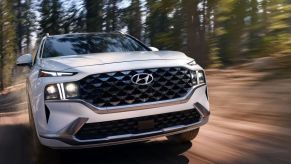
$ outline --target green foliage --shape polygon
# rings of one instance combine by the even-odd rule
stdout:
[[[125,12],[123,20],[124,19],[125,19],[125,23],[128,27],[128,33],[133,36],[137,38],[137,39],[141,39],[142,29],[142,23],[141,16],[142,18],[141,7],[140,0],[132,0],[130,6],[127,8],[126,8],[124,12]]]
[[[265,38],[264,38],[267,45],[266,49],[270,56],[271,55],[275,53],[277,54],[284,53],[291,53],[291,46],[290,42],[291,38],[290,28],[291,6],[290,2],[289,2],[285,0],[273,0],[275,1],[270,1],[268,6],[266,10],[268,11],[268,17],[267,26],[266,28],[267,32]]]
[[[0,58],[1,56],[0,63],[1,61],[0,68],[0,90],[1,90],[6,87],[9,86],[12,80],[12,71],[14,66],[16,55],[16,36],[15,27],[14,16],[12,11],[12,7],[13,3],[11,1],[5,0],[4,1],[0,1],[0,44]]]
[[[54,35],[63,33],[64,29],[63,29],[62,25],[64,22],[64,20],[62,19],[64,15],[62,6],[62,2],[59,0],[43,0],[40,5],[40,9],[39,11],[41,15],[41,19],[39,23],[40,25],[40,33],[41,35],[45,35],[47,33]]]
[[[147,5],[148,11],[148,16],[146,20],[146,37],[149,38],[150,42],[153,46],[156,46],[161,49],[176,49],[176,43],[175,39],[177,39],[174,32],[175,26],[174,22],[172,22],[173,14],[175,7],[177,3],[177,1],[173,0],[163,0],[159,1],[149,0],[146,5]]]
[[[101,0],[102,1],[90,0],[84,0],[84,6],[86,10],[86,28],[88,32],[95,32],[102,31],[103,23],[103,17],[104,9],[103,11],[104,2]]]
[[[116,31],[120,29],[119,25],[120,21],[120,9],[118,7],[118,2],[122,1],[120,0],[106,0],[105,3],[105,12],[106,10],[105,17],[105,23],[106,31],[109,32]]]
[[[16,29],[17,48],[17,52],[20,54],[26,53],[30,52],[31,48],[31,36],[32,32],[36,30],[36,26],[35,21],[36,23],[36,17],[33,11],[32,12],[32,7],[31,0],[12,0],[16,2],[15,3],[13,10],[14,18]]]
[[[244,58],[244,54],[243,50],[245,46],[246,35],[244,35],[246,30],[246,22],[245,18],[247,17],[247,11],[248,1],[242,0],[229,0],[225,1],[221,0],[218,5],[217,17],[222,17],[217,20],[217,29],[218,29],[216,37],[218,42],[219,52],[220,59],[221,59],[223,64],[231,64],[236,62],[243,58]],[[221,8],[218,6],[224,6]]]
[[[11,78],[16,52],[29,52],[31,45],[32,35],[35,31],[41,36],[47,33],[54,34],[58,34],[76,32],[91,32],[127,30],[128,33],[162,50],[175,50],[182,51],[194,58],[203,66],[227,66],[247,61],[253,58],[269,56],[274,56],[281,60],[291,61],[291,0],[96,0],[69,1],[57,0],[42,0],[38,2],[30,0],[0,0],[0,89],[10,84]],[[38,5],[38,11],[40,18],[36,19],[32,6]],[[287,62],[280,61],[282,68],[286,68]],[[124,4],[129,2],[129,7]],[[39,27],[38,32],[35,27]]]
[[[226,65],[239,63],[247,59],[266,56],[270,56],[274,54],[283,54],[290,53],[290,14],[291,9],[290,4],[287,0],[260,0],[262,1],[252,0],[247,1],[243,0],[220,0],[217,7],[215,14],[217,18],[216,34],[215,37],[217,42],[218,54],[223,64]]]

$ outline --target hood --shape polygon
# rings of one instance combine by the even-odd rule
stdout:
[[[61,71],[68,69],[79,67],[95,65],[101,65],[114,63],[131,62],[136,61],[159,60],[167,60],[188,59],[188,58],[184,53],[173,51],[155,51],[157,52],[149,51],[144,51],[140,52],[136,51],[137,52],[122,52],[104,53],[100,53],[84,55],[76,55],[60,57],[48,58],[44,58],[42,61],[42,68],[46,70]]]

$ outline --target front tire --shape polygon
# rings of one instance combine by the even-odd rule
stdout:
[[[32,147],[33,150],[32,151],[33,155],[32,153],[33,158],[32,160],[36,163],[45,163],[51,161],[56,161],[57,155],[54,154],[57,153],[53,150],[41,144],[41,143],[39,140],[35,125],[34,120],[32,113],[31,106],[29,100],[28,101],[28,106],[29,122],[31,131]],[[55,162],[51,162],[53,163]]]
[[[197,128],[197,129],[190,131],[179,134],[176,134],[171,136],[167,136],[168,140],[181,143],[190,142],[191,142],[191,140],[195,139],[197,136],[199,132],[199,128]]]
[[[31,131],[32,142],[34,150],[35,149],[42,149],[44,147],[40,142],[38,138],[37,131],[36,133],[36,128],[34,123],[34,119],[32,113],[31,105],[29,99],[28,100],[28,109],[29,119],[29,123]]]

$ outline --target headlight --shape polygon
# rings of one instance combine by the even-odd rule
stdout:
[[[191,72],[190,76],[191,74],[192,83],[193,85],[197,85],[198,81],[197,83],[197,75],[196,71],[191,71],[190,74]]]
[[[198,71],[198,78],[199,84],[205,84],[206,82],[204,71]]]
[[[46,86],[45,91],[45,99],[48,100],[55,100],[60,99],[60,96],[58,88],[56,84],[54,84]]]
[[[76,98],[78,98],[79,94],[79,88],[77,83],[73,83],[73,82],[71,83],[65,83],[64,85],[65,95],[67,99]]]
[[[40,70],[39,73],[39,77],[57,77],[68,76],[72,76],[78,73],[72,72],[60,72],[52,71]]]
[[[53,84],[47,85],[45,88],[45,100],[59,100],[72,99],[79,98],[79,87],[78,83],[72,82],[68,82],[70,83],[65,83]]]
[[[187,64],[191,66],[197,65],[196,61],[194,60],[188,63]]]

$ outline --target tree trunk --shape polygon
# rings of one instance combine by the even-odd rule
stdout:
[[[129,8],[128,17],[129,17],[128,26],[128,30],[130,35],[132,35],[138,39],[141,39],[142,26],[141,15],[140,1],[138,0],[132,0],[131,4]]]
[[[198,7],[199,1],[195,0],[182,0],[182,11],[183,9],[185,23],[186,37],[187,42],[186,47],[186,53],[197,60],[197,62],[204,66],[206,62],[203,56],[203,51],[200,46],[201,44],[198,42],[205,42],[200,40],[201,35],[205,35],[201,32],[200,27],[201,23],[199,18]]]
[[[103,1],[87,0],[85,0],[84,4],[87,12],[86,13],[86,21],[87,31],[90,32],[98,32],[102,31],[103,23]]]

